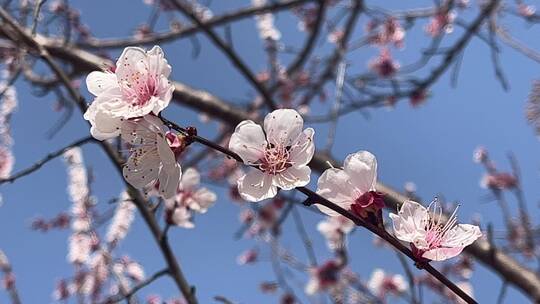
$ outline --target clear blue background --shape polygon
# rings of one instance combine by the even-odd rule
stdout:
[[[365,110],[370,119],[359,113],[349,114],[339,122],[334,154],[337,159],[343,159],[347,154],[363,149],[372,151],[378,157],[380,181],[400,189],[406,181],[413,181],[418,185],[419,195],[426,200],[440,193],[449,201],[458,201],[463,205],[460,214],[461,221],[468,221],[476,214],[481,214],[483,224],[494,223],[497,231],[502,234],[501,215],[495,203],[486,203],[487,191],[479,187],[482,169],[472,162],[472,152],[477,145],[485,145],[500,168],[509,169],[505,153],[514,152],[521,166],[524,188],[532,217],[538,219],[540,144],[524,116],[525,102],[533,79],[539,75],[538,65],[510,49],[502,48],[501,61],[511,87],[510,92],[504,92],[495,79],[487,45],[475,39],[467,48],[456,89],[450,88],[447,74],[431,89],[433,94],[426,104],[417,109],[401,101],[395,109]],[[19,290],[25,303],[52,303],[51,294],[57,279],[71,276],[73,269],[66,261],[68,231],[54,231],[44,234],[28,229],[35,216],[51,217],[71,206],[66,191],[65,167],[60,158],[48,164],[36,173],[0,188],[5,203],[0,209],[0,248],[6,252],[13,265]],[[211,303],[213,295],[221,295],[242,303],[276,303],[278,297],[260,294],[258,284],[264,280],[275,280],[266,250],[262,262],[252,266],[238,267],[235,260],[237,255],[255,244],[250,240],[233,241],[233,234],[238,228],[238,209],[221,189],[215,188],[219,195],[218,203],[206,214],[196,218],[196,230],[173,229],[170,240],[188,279],[195,286],[201,303]],[[15,171],[25,168],[57,148],[88,134],[88,127],[77,112],[54,139],[47,141],[45,133],[61,114],[51,111],[56,98],[52,94],[40,99],[30,94],[31,89],[27,83],[18,81],[19,108],[13,119],[14,152],[16,157]],[[199,35],[202,46],[201,55],[196,59],[191,58],[192,46],[188,38],[164,46],[167,57],[173,68],[172,78],[229,100],[242,101],[255,94],[242,77],[204,37]],[[135,0],[89,1],[73,0],[70,4],[80,8],[83,20],[97,37],[126,36],[150,15],[150,8]],[[392,250],[371,247],[372,235],[359,229],[350,237],[351,268],[366,279],[374,268],[381,267],[397,273],[403,272]],[[92,168],[95,178],[93,189],[102,211],[108,208],[107,201],[121,192],[123,182],[112,168],[109,161],[97,145],[88,145],[84,147],[85,162]],[[148,275],[162,268],[164,263],[142,220],[138,216],[131,232],[117,252],[129,255],[143,264]],[[252,19],[233,23],[234,47],[256,72],[266,68],[266,59]],[[500,278],[478,265],[473,280],[476,296],[480,303],[494,303],[501,283]],[[403,64],[417,59],[428,42],[422,28],[427,21],[421,19],[411,33],[407,34],[404,50],[393,52]],[[182,124],[199,126],[202,135],[211,138],[216,134],[213,125],[203,126],[194,112],[173,106],[165,111],[166,116]],[[533,47],[539,48],[538,31],[519,19],[508,17],[500,22]],[[301,210],[308,232],[312,238],[320,262],[331,256],[314,225],[323,217]],[[286,42],[301,45],[303,34],[297,30],[296,21],[287,14],[279,14],[277,24]],[[348,56],[351,73],[365,72],[367,60],[376,54],[376,48],[365,48]],[[305,260],[305,254],[291,221],[284,226],[283,245]],[[166,298],[178,295],[171,281],[163,279],[141,291],[142,297],[156,292]],[[212,8],[216,14],[248,5],[248,1],[213,1]],[[400,8],[432,5],[430,1],[411,1],[405,6],[394,0],[377,3],[379,7]],[[519,292],[512,289],[507,296],[507,303],[527,302]],[[326,138],[326,125],[316,125],[318,143],[322,147]],[[359,23],[354,37],[359,38],[366,21],[364,16]],[[303,289],[305,279],[301,276],[290,284]],[[458,38],[461,31],[457,28],[448,41]],[[0,302],[8,302],[6,292],[0,292]],[[469,19],[477,12],[474,8],[473,14],[467,13],[463,17]],[[83,84],[82,92],[89,97]]]

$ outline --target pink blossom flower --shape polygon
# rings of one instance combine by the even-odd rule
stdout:
[[[390,213],[390,217],[393,222],[394,232],[396,237],[401,240],[410,243],[415,254],[420,258],[431,260],[440,261],[448,259],[458,255],[462,252],[463,248],[471,244],[482,235],[478,226],[466,224],[457,224],[456,209],[444,224],[443,220],[442,209],[437,201],[432,202],[427,208],[413,201],[405,201],[399,210],[398,214]]]
[[[369,63],[369,68],[383,78],[392,77],[398,70],[400,66],[397,62],[392,59],[390,52],[386,49],[382,49],[379,56],[373,59]]]
[[[377,164],[375,156],[369,152],[365,151],[361,151],[356,153],[348,155],[344,162],[344,169],[331,168],[326,170],[320,177],[317,186],[317,193],[327,199],[345,209],[353,211],[359,215],[365,217],[368,212],[373,212],[384,207],[384,203],[379,194],[375,193],[375,188],[377,177]],[[324,206],[316,204],[316,206],[324,213],[331,216],[336,216],[340,214]]]
[[[236,128],[229,142],[229,148],[240,156],[245,164],[255,167],[239,179],[237,183],[240,195],[247,201],[259,201],[273,197],[277,194],[277,187],[286,190],[290,190],[296,187],[304,186],[309,183],[311,170],[307,165],[312,158],[315,150],[313,140],[314,130],[310,128],[303,130],[303,118],[293,109],[278,109],[267,115],[264,121],[264,130],[257,124],[249,120],[241,122]]]
[[[339,281],[339,273],[341,268],[336,261],[330,260],[318,267],[309,270],[310,274],[310,279],[307,284],[305,288],[305,292],[309,295],[313,295],[318,292],[325,291],[337,285]]]
[[[523,3],[519,3],[518,6],[518,11],[519,15],[520,15],[527,18],[532,16],[535,14],[536,10],[535,6],[531,5],[527,5]]]
[[[408,289],[408,284],[405,280],[403,276],[399,275],[393,275],[387,274],[381,269],[375,269],[372,274],[367,284],[368,287],[373,294],[381,298],[385,298],[388,294],[399,295],[405,293]]]
[[[476,163],[483,163],[487,161],[488,159],[488,153],[487,149],[481,146],[479,146],[474,150],[473,157],[473,161]]]
[[[255,15],[255,19],[257,23],[257,28],[259,32],[261,39],[266,40],[272,40],[276,41],[281,38],[281,34],[279,30],[275,27],[274,22],[274,16],[270,13],[262,13],[264,14]],[[266,0],[252,0],[253,7],[258,7],[266,5]]]
[[[169,205],[167,207],[165,216],[168,223],[183,228],[190,229],[195,227],[191,220],[192,214],[189,209],[185,206],[180,206],[172,207]]]
[[[495,172],[484,175],[481,181],[481,187],[498,190],[506,190],[515,188],[518,184],[517,178],[513,175],[509,173],[505,172]]]
[[[178,192],[176,198],[176,202],[181,206],[187,206],[191,210],[201,213],[205,213],[211,205],[215,202],[217,198],[216,194],[204,187],[199,188],[200,180],[200,174],[195,168],[188,168],[183,174],[180,183]]]
[[[425,26],[425,31],[431,36],[435,37],[443,33],[450,34],[453,30],[453,22],[456,16],[455,12],[452,11],[447,13],[443,12],[438,12],[430,19],[430,23]]]
[[[273,293],[277,291],[279,286],[278,285],[276,282],[263,282],[259,285],[259,289],[260,289],[262,293]]]
[[[237,263],[240,265],[250,264],[256,262],[258,257],[258,253],[256,250],[252,249],[251,249],[244,252],[240,255],[239,255],[237,259]]]
[[[92,240],[90,236],[86,234],[78,233],[72,235],[69,239],[69,247],[68,254],[67,258],[70,263],[77,264],[84,264],[89,260],[91,251],[92,244]]]
[[[389,18],[383,21],[371,21],[367,24],[366,29],[369,35],[371,42],[380,46],[385,46],[389,44],[393,44],[397,47],[403,47],[403,43],[405,35],[405,31],[399,22],[396,18]]]
[[[0,178],[7,178],[10,176],[14,163],[14,158],[12,152],[8,149],[2,146],[0,146]]]
[[[423,90],[417,90],[413,92],[412,92],[409,97],[410,99],[409,101],[411,106],[415,107],[419,106],[424,103],[427,99],[428,95],[427,91]]]
[[[343,243],[344,239],[347,234],[351,232],[355,225],[352,221],[342,216],[337,216],[333,217],[326,217],[323,221],[319,222],[317,226],[317,230],[324,236],[327,242],[328,247],[333,250],[338,249]]]
[[[166,212],[166,217],[170,224],[186,228],[193,228],[194,224],[191,222],[192,212],[205,213],[211,205],[215,202],[217,198],[216,194],[204,187],[199,188],[200,178],[199,172],[193,168],[188,168],[182,175],[176,195],[169,199],[165,200]]]
[[[152,113],[157,115],[168,105],[172,97],[174,87],[167,79],[172,69],[168,64],[160,47],[156,46],[147,52],[138,47],[129,47],[125,49],[116,64],[115,73],[95,71],[88,75],[86,81],[88,89],[96,98],[84,114],[84,118],[92,124],[91,133],[97,140],[104,140],[120,135],[120,123],[126,119],[143,116]]]
[[[121,126],[121,135],[123,140],[132,145],[131,154],[123,169],[124,176],[131,185],[138,189],[143,189],[146,187],[156,185],[161,196],[166,199],[170,198],[177,193],[179,183],[181,175],[181,166],[177,163],[175,154],[173,150],[170,146],[169,134],[176,138],[176,135],[169,133],[167,129],[160,119],[152,115],[147,115],[141,118],[126,120]]]

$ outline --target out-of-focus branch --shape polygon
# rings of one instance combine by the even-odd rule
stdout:
[[[352,103],[344,107],[339,111],[339,115],[343,115],[358,109],[372,106],[383,105],[382,101],[386,101],[389,96],[396,100],[402,98],[410,98],[412,95],[424,92],[431,86],[448,70],[463,51],[472,38],[476,36],[481,27],[487,19],[489,19],[499,6],[500,0],[492,0],[484,7],[480,13],[466,29],[464,34],[449,48],[444,50],[443,57],[438,65],[432,69],[430,73],[420,81],[414,81],[414,86],[410,89],[390,94],[375,94],[364,100]],[[310,118],[311,122],[323,121],[327,121],[329,117],[319,116]],[[305,96],[310,98],[315,95],[312,94]],[[332,75],[331,70],[328,75]],[[324,82],[318,84],[322,86]]]
[[[203,22],[191,8],[189,5],[180,0],[170,0],[173,5],[206,33],[208,37],[229,59],[233,64],[260,94],[270,109],[277,109],[277,107],[273,100],[271,95],[261,82],[259,82],[248,67],[233,49],[228,45],[210,28]]]
[[[74,147],[80,146],[86,144],[86,143],[95,141],[93,137],[90,136],[83,138],[73,142],[62,148],[54,152],[49,153],[48,155],[36,162],[31,166],[20,171],[14,174],[9,177],[0,179],[0,185],[4,183],[11,183],[20,178],[30,174],[36,171],[48,162],[62,155],[66,151]]]
[[[133,296],[141,289],[149,285],[155,281],[156,280],[165,275],[169,274],[169,270],[168,269],[164,269],[155,273],[151,276],[146,279],[130,289],[129,291],[124,294],[121,294],[115,297],[111,297],[103,302],[105,304],[112,304],[120,302],[124,300],[126,300]]]
[[[287,74],[290,78],[296,71],[302,67],[308,58],[314,47],[322,27],[324,23],[326,7],[327,7],[327,0],[319,0],[319,7],[318,9],[315,23],[304,46],[298,55],[292,63],[288,66],[287,70]]]
[[[497,34],[505,44],[533,60],[540,63],[540,53],[535,50],[530,48],[523,43],[518,40],[508,33],[505,29],[500,26],[497,26],[496,31]]]
[[[92,38],[86,41],[78,43],[77,46],[83,48],[122,48],[135,45],[145,45],[158,44],[173,41],[177,39],[188,37],[202,31],[202,28],[194,25],[164,33],[157,33],[141,38],[120,38],[100,39]],[[205,25],[209,28],[213,28],[254,16],[258,14],[265,13],[277,12],[305,4],[316,0],[284,0],[282,1],[274,1],[271,3],[263,6],[255,7],[254,6],[243,8],[233,12],[227,13],[217,16],[205,21]]]
[[[343,34],[337,44],[336,49],[327,63],[326,68],[319,77],[318,81],[314,83],[308,92],[304,97],[302,102],[305,104],[309,104],[312,98],[317,95],[327,81],[333,77],[334,71],[342,60],[345,55],[349,41],[355,28],[358,18],[363,10],[363,0],[355,0],[351,8],[351,12],[345,24]]]

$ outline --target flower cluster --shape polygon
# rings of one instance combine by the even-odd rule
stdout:
[[[175,195],[172,198],[165,200],[165,204],[166,210],[165,214],[167,222],[173,225],[185,228],[193,228],[194,226],[191,220],[192,216],[192,212],[205,213],[208,209],[215,202],[217,198],[216,194],[204,187],[199,187],[200,181],[200,174],[196,169],[188,168],[183,174],[178,188]]]
[[[176,193],[181,175],[181,170],[176,159],[184,147],[183,143],[180,137],[169,130],[157,116],[170,102],[175,87],[167,80],[172,70],[159,46],[155,46],[148,52],[136,47],[129,47],[124,50],[117,62],[115,67],[106,72],[96,71],[89,74],[86,81],[89,92],[96,96],[83,117],[91,123],[91,133],[97,140],[105,140],[120,136],[131,148],[131,154],[124,169],[124,175],[127,181],[136,188],[141,189],[151,186],[158,185],[160,195],[165,198],[170,198]]]
[[[336,216],[334,217],[329,217],[318,223],[317,228],[320,233],[324,236],[327,242],[328,247],[332,250],[338,249],[344,245],[346,235],[350,233],[353,229],[355,225],[352,221],[342,216]]]
[[[453,23],[456,16],[456,12],[452,11],[447,12],[441,11],[438,12],[431,18],[429,23],[425,27],[425,32],[433,37],[439,36],[444,33],[448,34],[453,32]]]
[[[95,238],[91,230],[91,214],[94,203],[90,195],[88,184],[89,183],[81,149],[77,148],[72,148],[64,152],[64,157],[68,167],[68,193],[72,202],[71,213],[72,222],[71,223],[72,234],[69,241],[69,245],[68,262],[78,265],[85,263],[89,258]]]
[[[136,188],[164,199],[164,216],[167,224],[187,228],[195,227],[192,218],[194,213],[205,213],[217,198],[213,192],[199,185],[201,176],[193,167],[182,172],[178,159],[192,139],[186,130],[185,135],[172,132],[159,115],[170,102],[174,88],[168,80],[171,70],[160,48],[156,47],[147,52],[139,48],[125,48],[114,69],[106,72],[92,72],[87,79],[88,90],[97,97],[84,115],[90,123],[92,136],[100,140],[108,140],[119,136],[131,152],[123,169],[124,178]],[[279,234],[279,211],[286,201],[277,192],[301,188],[309,184],[311,177],[310,163],[315,153],[314,129],[304,127],[304,120],[296,110],[283,108],[268,113],[261,125],[249,119],[239,123],[229,139],[227,155],[231,156],[231,160],[212,172],[210,178],[219,176],[236,185],[234,195],[251,202],[257,202],[273,198],[273,200],[253,210],[244,209],[241,219],[250,235],[260,236],[267,231],[275,235]],[[324,236],[330,249],[343,254],[345,237],[354,227],[354,223],[335,210],[339,207],[379,229],[384,230],[382,209],[385,205],[383,194],[377,191],[377,160],[371,152],[360,151],[347,156],[341,168],[332,167],[324,171],[317,182],[317,191],[310,198],[321,211],[329,216],[316,227]],[[426,208],[412,201],[405,201],[397,214],[390,213],[394,226],[395,237],[410,244],[418,261],[445,260],[458,254],[482,234],[477,226],[458,224],[454,213],[446,220],[442,215],[442,210],[435,202]],[[121,280],[117,288],[122,289],[122,276],[140,280],[143,271],[124,262],[115,264],[90,237],[71,240],[76,247],[85,249],[73,252],[73,262],[87,263],[94,272],[93,277],[102,285],[111,270]],[[399,68],[388,50],[388,44],[402,45],[404,31],[396,20],[390,19],[371,30],[377,39],[373,42],[382,48],[379,56],[369,67],[381,77],[393,77]],[[309,269],[311,279],[306,288],[307,293],[336,290],[344,280],[345,261],[339,255],[336,259]],[[133,206],[126,194],[120,202],[107,236],[108,247],[113,248],[118,241],[124,238],[133,218]],[[370,288],[381,297],[387,294],[401,295],[408,288],[402,277],[376,272],[370,283]],[[256,17],[264,39],[276,40],[280,37],[273,27],[271,15],[265,14]],[[252,263],[258,259],[258,250],[249,250],[238,258],[240,264]],[[239,160],[250,168],[244,172],[232,159]],[[338,207],[322,206],[318,200],[326,199]],[[425,93],[419,91],[417,99],[425,98]],[[91,232],[89,223],[80,228]],[[254,1],[254,5],[264,5],[262,1]],[[135,274],[125,274],[134,270]]]
[[[397,274],[393,275],[385,273],[382,269],[375,269],[372,274],[368,283],[368,287],[373,294],[382,299],[384,299],[389,295],[400,295],[406,292],[409,287],[403,276]]]

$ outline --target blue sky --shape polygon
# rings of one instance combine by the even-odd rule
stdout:
[[[334,156],[339,159],[359,150],[369,150],[378,157],[380,181],[399,189],[408,181],[415,181],[420,196],[427,200],[440,193],[449,201],[461,202],[460,219],[468,222],[474,214],[481,214],[483,223],[493,222],[496,231],[502,229],[501,214],[494,203],[485,203],[486,191],[478,186],[483,170],[472,162],[472,152],[477,145],[486,146],[499,167],[509,169],[505,154],[511,150],[520,162],[526,196],[532,216],[538,221],[540,144],[524,116],[525,102],[533,79],[539,76],[538,65],[508,48],[502,48],[501,62],[512,89],[505,93],[495,79],[487,46],[475,39],[466,50],[457,88],[452,88],[447,74],[432,89],[432,95],[426,104],[418,108],[411,108],[405,101],[393,109],[365,110],[369,117],[356,112],[345,116],[338,125]],[[69,231],[55,231],[44,234],[29,230],[30,220],[36,216],[50,217],[71,206],[66,193],[65,167],[60,158],[48,164],[36,173],[0,188],[5,203],[0,209],[0,246],[12,261],[24,303],[39,303],[52,302],[51,295],[56,279],[71,276],[72,268],[65,260]],[[197,217],[195,230],[173,229],[170,240],[189,281],[196,286],[201,303],[211,303],[214,295],[222,295],[242,303],[276,303],[277,297],[259,294],[258,285],[261,281],[274,279],[267,253],[262,262],[252,266],[238,267],[235,260],[238,254],[256,244],[250,240],[234,240],[233,236],[238,227],[238,208],[221,189],[213,188],[220,195],[217,203],[206,215]],[[27,167],[51,151],[88,134],[88,127],[77,112],[55,138],[46,140],[46,131],[61,114],[51,111],[56,98],[52,95],[40,98],[31,95],[32,88],[25,82],[18,82],[19,108],[13,119],[14,150],[16,158],[15,171]],[[172,78],[230,100],[241,102],[253,96],[254,92],[218,51],[202,36],[198,36],[202,47],[200,56],[191,58],[192,46],[188,39],[163,46],[173,69]],[[124,36],[149,15],[149,9],[138,0],[94,1],[72,0],[71,4],[81,9],[82,18],[98,37]],[[371,247],[372,236],[358,229],[349,240],[352,269],[366,279],[376,266],[400,273],[402,269],[392,251]],[[93,189],[102,210],[108,208],[107,201],[122,190],[122,182],[98,146],[91,144],[84,147],[84,157],[96,176]],[[163,267],[163,260],[141,219],[137,217],[132,231],[118,252],[128,254],[143,264],[148,274]],[[267,64],[252,19],[233,24],[234,47],[255,71],[263,70]],[[476,296],[481,303],[494,303],[502,281],[479,265],[473,279]],[[421,28],[426,21],[419,21],[413,33],[407,36],[404,50],[394,52],[399,61],[408,62],[419,56],[419,51],[428,43]],[[203,136],[212,138],[215,133],[212,125],[201,125],[195,112],[175,107],[165,110],[166,116],[184,125],[197,125]],[[323,216],[300,210],[321,262],[331,256],[314,226]],[[537,30],[514,18],[506,18],[501,22],[533,47],[540,48],[540,42],[529,39],[538,35]],[[286,41],[298,45],[302,37],[291,17],[281,13],[276,22]],[[349,55],[349,70],[358,73],[366,70],[366,61],[377,53],[375,48],[367,48]],[[305,254],[292,224],[289,220],[284,227],[283,245],[305,260]],[[141,291],[142,296],[155,292],[167,297],[177,295],[173,284],[166,278]],[[212,7],[216,13],[247,5],[248,1],[213,1]],[[315,125],[317,142],[322,148],[328,128],[324,125]],[[516,303],[525,302],[525,297],[511,289],[506,302]],[[379,7],[400,8],[395,0],[376,3]],[[410,7],[431,5],[429,1],[411,1]],[[366,19],[361,19],[356,34],[358,38]],[[301,276],[293,285],[300,287],[305,282]],[[7,301],[6,294],[0,291],[0,303]],[[450,42],[461,34],[458,30],[449,37]],[[89,97],[83,85],[82,92]]]

